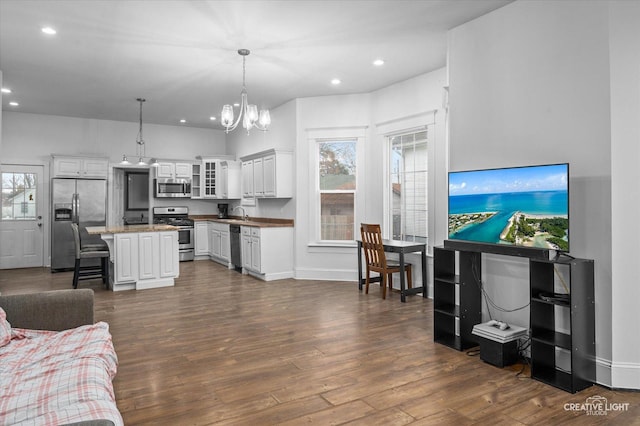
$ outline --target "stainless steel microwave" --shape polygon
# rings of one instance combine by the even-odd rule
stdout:
[[[159,198],[191,198],[191,179],[185,178],[156,178],[154,181],[154,197]]]

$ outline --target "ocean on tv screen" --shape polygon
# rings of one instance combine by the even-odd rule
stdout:
[[[568,212],[568,165],[557,165],[451,173],[449,181],[449,213],[448,226],[450,239],[496,244],[504,244],[543,248],[567,251],[569,227]]]

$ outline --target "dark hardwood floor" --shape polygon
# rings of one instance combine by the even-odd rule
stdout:
[[[119,370],[114,382],[118,406],[127,425],[298,425],[302,424],[399,425],[455,424],[460,425],[569,425],[640,424],[640,392],[614,391],[597,385],[573,395],[528,378],[528,371],[520,365],[500,369],[471,356],[432,342],[432,301],[414,295],[403,305],[395,292],[382,301],[376,284],[368,296],[359,292],[355,283],[285,280],[267,283],[240,274],[208,261],[180,263],[181,274],[175,287],[114,293],[103,289],[98,281],[80,281],[80,286],[95,289],[95,320],[108,322],[119,359]],[[47,268],[0,271],[0,293],[11,294],[71,288],[72,272],[51,274]],[[609,403],[629,404],[627,411],[609,411],[606,416],[589,416],[583,411],[565,410],[565,404],[582,404],[592,396],[604,396]]]

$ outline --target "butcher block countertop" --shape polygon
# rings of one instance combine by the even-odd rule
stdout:
[[[155,232],[172,231],[176,231],[180,228],[171,225],[157,224],[144,224],[140,225],[107,226],[95,226],[86,228],[88,234],[92,235],[107,234],[130,233]]]
[[[201,221],[212,221],[222,223],[245,226],[260,227],[294,227],[294,219],[289,219],[265,218],[250,217],[249,220],[244,220],[238,216],[231,216],[227,219],[221,219],[216,215],[192,215],[188,216],[196,222]]]

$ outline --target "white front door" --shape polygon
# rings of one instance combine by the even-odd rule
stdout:
[[[0,242],[0,269],[39,267],[43,266],[44,233],[42,216],[44,211],[43,200],[45,186],[43,166],[11,165],[0,165],[1,189]]]

